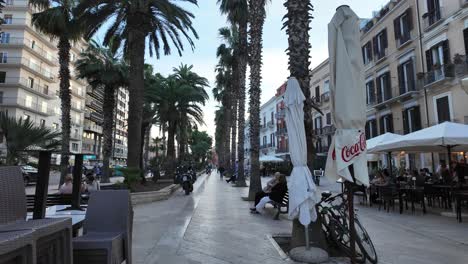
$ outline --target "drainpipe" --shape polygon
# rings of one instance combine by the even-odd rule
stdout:
[[[419,48],[420,52],[420,58],[421,68],[424,74],[425,73],[426,73],[424,69],[424,56],[422,40],[421,20],[420,11],[419,0],[415,0],[416,4],[417,17],[418,33]],[[425,86],[423,80],[423,87],[425,106],[426,123],[426,127],[430,127],[429,118],[428,101],[427,90]],[[435,172],[434,154],[435,153],[431,152],[431,159],[432,171]]]

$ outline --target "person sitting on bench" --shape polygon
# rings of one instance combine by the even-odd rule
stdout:
[[[275,203],[281,204],[284,197],[284,196],[288,190],[287,183],[285,176],[285,175],[280,174],[278,177],[277,183],[272,187],[271,188],[271,192],[262,198],[256,203],[254,208],[250,208],[251,212],[257,214],[261,212],[259,211],[262,211],[266,204],[272,201],[277,202]]]
[[[262,198],[269,195],[270,194],[272,189],[279,181],[279,179],[281,175],[281,173],[277,172],[274,175],[273,179],[271,179],[263,189],[264,190],[260,191],[255,194],[255,201],[254,206],[255,206],[259,203]],[[255,207],[252,207],[251,209],[252,211],[255,210]]]

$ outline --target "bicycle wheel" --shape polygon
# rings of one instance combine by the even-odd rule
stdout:
[[[339,248],[343,252],[349,257],[351,257],[352,252],[351,248],[350,243],[349,229],[341,223],[335,219],[330,219],[329,227],[330,237],[333,241]],[[360,247],[358,242],[356,240],[355,247],[355,259],[356,263],[365,263],[366,259],[365,253],[363,253]]]
[[[378,262],[378,259],[376,251],[374,246],[367,232],[357,218],[355,218],[355,228],[357,237],[356,241],[362,251],[370,262],[374,264]]]

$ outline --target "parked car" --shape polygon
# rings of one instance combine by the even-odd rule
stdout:
[[[30,185],[28,184],[33,183],[37,182],[37,178],[38,172],[37,168],[34,167],[29,165],[24,165],[20,167],[23,175],[23,178],[25,186]]]

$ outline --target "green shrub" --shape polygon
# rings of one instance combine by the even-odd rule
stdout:
[[[140,174],[141,172],[139,168],[130,167],[126,168],[122,168],[120,169],[122,172],[124,179],[123,185],[124,184],[126,185],[128,189],[133,190],[136,183],[138,183],[140,179]]]

